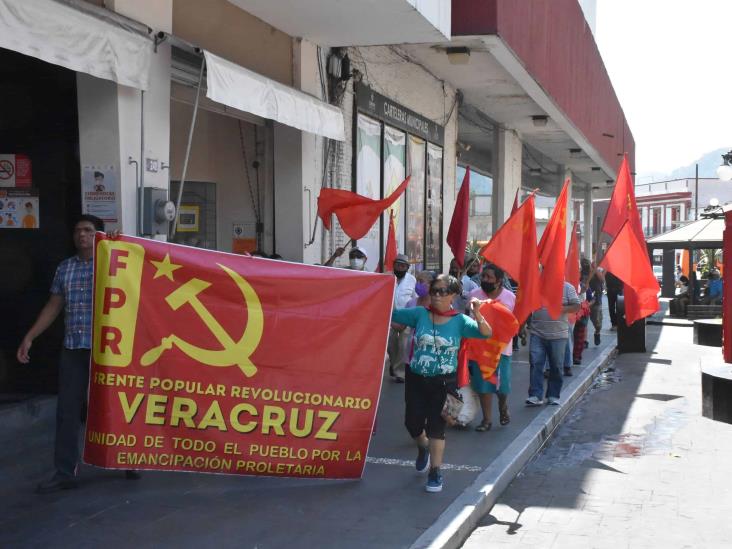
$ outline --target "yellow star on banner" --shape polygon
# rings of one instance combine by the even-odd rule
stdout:
[[[183,266],[171,263],[169,254],[166,254],[162,261],[149,260],[156,267],[156,272],[153,278],[154,280],[162,276],[167,277],[170,281],[174,281],[173,272]]]

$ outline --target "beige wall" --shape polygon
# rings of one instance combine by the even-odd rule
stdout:
[[[242,10],[225,0],[173,0],[173,34],[197,46],[201,47],[244,67],[288,85],[292,85],[292,46],[291,37]]]
[[[232,223],[245,223],[254,224],[255,219],[246,178],[237,119],[230,117],[199,109],[192,145],[186,180],[212,182],[216,184],[217,249],[224,251],[232,251]],[[173,101],[171,105],[171,180],[180,180],[182,171],[192,108],[188,105]],[[254,161],[254,125],[246,122],[242,122],[249,163]],[[260,125],[257,129],[259,139],[263,140],[265,136],[265,128]],[[271,217],[267,211],[263,212],[266,225],[271,223]],[[250,168],[252,183],[256,183],[254,170]],[[266,186],[264,177],[260,176],[260,185]]]

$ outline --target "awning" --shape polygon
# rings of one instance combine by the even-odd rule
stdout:
[[[0,47],[15,51],[50,63],[143,90],[148,88],[150,64],[153,47],[153,40],[132,24],[124,25],[110,12],[94,6],[85,7],[72,0],[0,0]]]
[[[649,239],[647,241],[649,247],[659,249],[692,249],[719,248],[722,246],[725,221],[723,217],[715,217],[713,218],[703,218]]]
[[[340,141],[345,141],[343,113],[337,108],[300,91],[277,82],[204,50],[207,73],[207,89],[206,96],[210,99],[237,109],[279,122],[297,129]]]

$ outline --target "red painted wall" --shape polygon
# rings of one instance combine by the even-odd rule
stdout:
[[[623,151],[628,153],[632,172],[635,167],[635,143],[591,32],[577,0],[452,0],[452,32],[453,36],[498,35],[515,54],[535,80],[596,149],[611,167],[618,169]],[[617,30],[622,40],[622,29]]]

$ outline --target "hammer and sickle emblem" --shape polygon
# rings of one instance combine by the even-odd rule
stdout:
[[[234,281],[244,297],[248,313],[248,322],[240,339],[235,342],[197,296],[212,284],[199,279],[193,278],[168,295],[166,301],[172,309],[176,310],[189,303],[223,348],[218,350],[206,349],[193,345],[173,334],[162,339],[159,345],[147,351],[141,358],[141,365],[148,366],[155,363],[166,350],[172,349],[174,345],[188,356],[199,362],[210,366],[225,367],[237,365],[247,377],[253,376],[258,370],[249,358],[259,343],[263,330],[263,314],[260,300],[251,285],[239,274],[223,265],[218,264]]]

